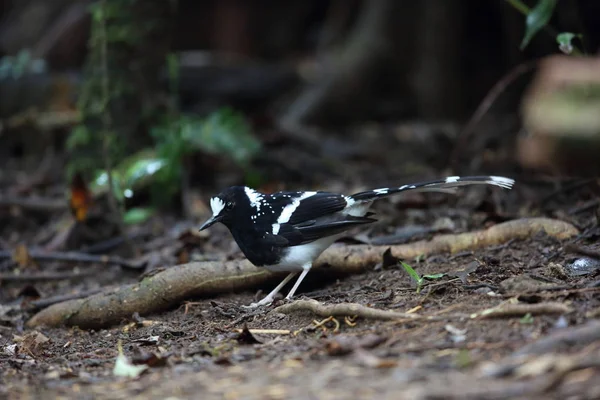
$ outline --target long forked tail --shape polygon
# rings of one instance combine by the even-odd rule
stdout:
[[[483,184],[497,186],[507,189],[511,189],[515,181],[509,178],[498,176],[471,176],[467,177],[451,176],[443,179],[404,185],[399,187],[383,188],[361,192],[353,195],[349,196],[353,201],[360,202],[369,201],[407,191],[432,192],[454,192],[457,187],[476,184]]]

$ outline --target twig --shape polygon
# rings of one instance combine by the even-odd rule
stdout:
[[[445,320],[448,318],[431,317],[393,311],[376,309],[368,307],[355,303],[343,303],[326,305],[314,300],[297,300],[293,302],[278,307],[273,310],[274,313],[279,313],[288,314],[299,311],[309,311],[321,317],[350,316],[355,316],[370,319],[388,320],[397,319],[426,320],[436,321]]]
[[[252,334],[270,334],[283,335],[287,335],[291,334],[291,331],[286,329],[248,329],[248,331]],[[243,332],[243,329],[234,329],[236,330],[234,331],[239,333]]]
[[[408,346],[392,350],[396,353],[403,354],[410,352],[422,352],[434,350],[461,349],[466,349],[470,350],[477,349],[483,349],[488,350],[501,348],[505,348],[510,346],[514,346],[514,342],[465,342],[461,343],[444,343],[442,344],[436,343]],[[392,344],[396,343],[400,340],[395,340]]]
[[[79,299],[84,297],[88,297],[101,291],[103,289],[93,289],[95,290],[84,291],[77,293],[65,295],[59,295],[46,298],[29,302],[27,307],[32,310],[36,310],[61,302],[69,300]]]
[[[484,310],[480,312],[471,314],[470,318],[485,319],[498,318],[517,317],[529,314],[533,316],[537,315],[558,314],[564,314],[572,312],[573,310],[565,304],[556,302],[545,302],[547,303],[529,304],[508,304],[498,307]]]
[[[92,244],[81,249],[84,252],[88,254],[93,254],[104,253],[109,251],[119,246],[128,241],[145,237],[151,236],[153,234],[148,230],[138,230],[140,231],[132,232],[128,233],[99,242]],[[156,246],[154,246],[150,249],[152,250],[156,249]]]
[[[594,178],[589,178],[587,179],[579,179],[570,181],[564,184],[561,183],[561,187],[555,190],[544,197],[539,201],[540,206],[544,205],[555,197],[561,194],[565,194],[567,193],[586,186],[595,182],[597,180]]]
[[[564,251],[568,253],[573,253],[593,258],[599,260],[600,260],[600,251],[584,247],[574,244],[571,243],[566,245],[565,244]]]
[[[591,200],[590,200],[579,206],[573,207],[568,210],[567,209],[567,214],[572,215],[573,215],[585,212],[593,208],[600,206],[600,199],[596,198]]]
[[[104,14],[107,8],[106,0],[102,0],[101,5],[103,12],[103,16],[99,24],[99,28],[102,32],[101,37],[100,56],[102,65],[101,69],[102,73],[101,86],[104,111],[103,109],[101,120],[103,129],[102,146],[102,151],[103,159],[108,181],[108,202],[111,213],[117,220],[120,233],[123,233],[123,220],[121,212],[115,192],[114,180],[112,174],[112,164],[110,150],[110,139],[112,122],[110,110],[109,74],[108,63],[108,41],[106,24],[106,20]]]
[[[84,273],[48,273],[26,274],[12,274],[0,273],[0,281],[13,281],[18,282],[39,281],[62,280],[75,279],[92,275],[96,272],[86,272]]]
[[[575,346],[582,346],[600,340],[600,322],[596,320],[592,320],[583,325],[561,329],[556,332],[551,334],[523,347],[516,352],[514,356],[528,355],[533,354],[543,354],[558,350],[566,347]]]
[[[144,267],[146,263],[142,261],[131,261],[123,259],[119,257],[102,255],[93,255],[85,253],[73,252],[48,252],[36,250],[28,250],[27,253],[28,257],[37,261],[56,261],[76,263],[89,263],[112,264],[131,269],[140,269]],[[9,251],[0,251],[0,259],[12,259],[13,253]]]
[[[535,60],[520,64],[512,69],[498,81],[486,95],[457,138],[451,157],[451,165],[457,166],[460,154],[464,149],[475,127],[489,110],[498,97],[503,93],[510,84],[522,75],[537,67],[539,60]]]
[[[22,208],[28,211],[53,213],[54,212],[62,212],[68,210],[68,203],[63,199],[50,199],[46,198],[24,197],[0,196],[0,207],[17,207]]]

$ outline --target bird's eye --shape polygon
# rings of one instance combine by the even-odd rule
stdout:
[[[234,203],[232,202],[227,202],[226,204],[226,208],[228,209],[232,209],[234,205]]]

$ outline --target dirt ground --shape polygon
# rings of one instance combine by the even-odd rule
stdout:
[[[471,399],[600,398],[600,330],[597,319],[600,314],[600,282],[597,272],[575,276],[567,269],[578,256],[566,250],[566,243],[541,234],[472,252],[436,255],[407,261],[420,275],[446,273],[446,277],[431,280],[418,294],[413,281],[399,264],[379,265],[360,275],[332,278],[311,272],[301,287],[297,298],[310,298],[326,304],[350,302],[383,309],[436,317],[432,320],[376,320],[350,317],[325,318],[306,312],[283,314],[273,310],[284,301],[280,300],[259,312],[242,308],[271,288],[275,281],[255,292],[231,293],[212,298],[192,299],[165,312],[141,316],[135,315],[116,326],[98,330],[82,330],[75,327],[23,327],[36,310],[26,307],[29,300],[98,289],[138,281],[140,272],[97,264],[75,265],[75,269],[91,274],[69,279],[0,281],[0,398],[147,398],[300,399],[420,399],[467,398]],[[383,220],[367,232],[355,231],[344,242],[359,243],[367,236],[375,238],[394,233],[392,226],[445,227],[437,230],[416,230],[407,238],[396,233],[395,242],[430,238],[438,232],[465,232],[522,216],[545,215],[569,221],[582,230],[579,236],[568,241],[594,249],[598,231],[594,208],[589,206],[595,181],[568,189],[547,182],[540,187],[525,181],[507,201],[500,201],[505,195],[489,189],[467,189],[468,195],[452,200],[418,196],[377,206]],[[194,246],[186,246],[186,257],[223,260],[241,256],[225,230],[218,228]],[[158,242],[178,221],[161,217],[163,229],[144,239],[147,248],[162,249],[163,264],[182,256],[180,245],[175,252],[169,245],[181,242],[181,236],[165,245]],[[148,367],[137,377],[124,378],[113,375],[119,343],[130,362]],[[473,317],[484,310],[517,302],[527,310],[497,318]],[[73,272],[74,265],[55,262],[34,266],[33,272]],[[18,240],[27,243],[35,242],[35,228],[12,216],[21,223]],[[16,268],[14,262],[5,261],[2,268],[4,278]]]

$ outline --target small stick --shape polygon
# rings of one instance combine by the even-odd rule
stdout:
[[[569,253],[573,253],[589,257],[600,260],[600,251],[580,246],[573,244],[569,244],[565,245],[564,250]]]
[[[248,331],[252,334],[269,334],[284,335],[288,335],[292,332],[291,331],[286,329],[248,329]],[[244,330],[242,329],[235,329],[235,332],[240,333]]]
[[[422,320],[440,320],[439,318],[399,312],[387,310],[376,309],[368,307],[355,303],[343,303],[326,305],[314,300],[296,300],[294,302],[277,307],[272,311],[277,313],[289,314],[296,311],[310,311],[319,316],[324,317],[347,316],[386,320],[399,319]]]
[[[90,263],[113,264],[132,269],[140,269],[145,266],[145,262],[124,260],[120,257],[101,255],[95,255],[78,252],[47,252],[33,249],[26,252],[31,259],[38,261],[57,261],[79,263]],[[0,251],[0,259],[11,259],[13,254],[11,251]]]
[[[29,211],[38,212],[48,212],[46,213],[62,212],[68,210],[68,203],[63,199],[38,198],[34,197],[22,197],[0,196],[0,207],[18,207]]]
[[[32,310],[36,310],[64,301],[77,299],[86,297],[100,292],[103,289],[92,289],[94,290],[84,291],[77,293],[65,295],[59,295],[37,300],[32,301],[28,304],[28,308]]]
[[[455,166],[457,165],[460,152],[464,149],[467,142],[476,126],[490,109],[494,103],[512,82],[524,74],[536,68],[538,64],[538,60],[534,60],[517,65],[498,81],[486,95],[459,135],[451,155],[451,165]]]
[[[535,315],[558,314],[564,314],[572,312],[573,310],[565,304],[556,302],[546,302],[548,303],[528,304],[507,304],[503,306],[484,310],[470,315],[470,318],[484,319],[497,318],[516,317],[523,316],[527,314]]]
[[[0,273],[0,281],[12,281],[16,282],[39,281],[64,280],[72,279],[76,279],[82,277],[84,277],[95,274],[94,273],[87,272],[85,273],[49,273],[27,274],[10,274]]]

